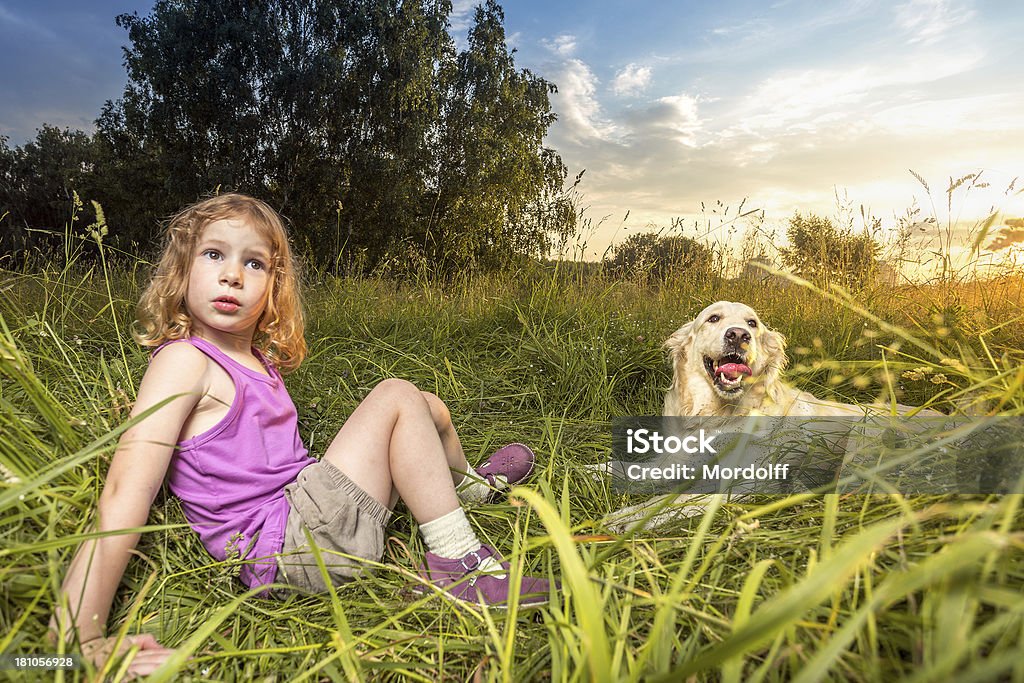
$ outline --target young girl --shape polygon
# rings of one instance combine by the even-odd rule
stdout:
[[[408,382],[391,378],[378,384],[358,406],[319,461],[309,457],[298,435],[296,411],[278,371],[297,368],[306,352],[296,270],[282,221],[267,204],[244,195],[226,194],[189,206],[170,221],[165,251],[140,302],[137,341],[155,350],[139,388],[132,416],[160,406],[122,435],[98,504],[97,530],[107,532],[143,526],[164,478],[208,551],[215,558],[245,557],[239,578],[253,588],[277,582],[312,591],[327,590],[319,567],[313,559],[306,533],[323,549],[330,580],[336,584],[353,577],[361,565],[337,553],[373,561],[382,558],[385,527],[400,497],[416,520],[427,548],[422,577],[453,600],[501,606],[511,591],[508,566],[494,550],[479,541],[460,506],[460,498],[481,500],[526,478],[533,468],[533,452],[519,443],[498,450],[472,477],[445,403]],[[69,567],[53,626],[65,639],[77,635],[86,655],[100,661],[110,655],[103,633],[115,593],[139,535],[121,533],[82,544]],[[172,653],[147,635],[128,639],[140,649],[131,665],[137,673],[150,673]],[[524,607],[547,601],[548,581],[524,577],[518,588]]]

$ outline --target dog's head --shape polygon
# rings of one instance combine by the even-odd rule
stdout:
[[[734,404],[753,386],[761,384],[770,395],[780,383],[780,376],[786,362],[784,337],[763,324],[756,312],[745,304],[720,300],[701,311],[694,320],[680,327],[665,343],[673,363],[674,373],[674,389],[681,391],[694,389],[692,383],[705,381],[719,400]]]

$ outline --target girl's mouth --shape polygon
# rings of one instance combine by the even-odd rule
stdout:
[[[213,306],[218,310],[224,312],[232,312],[240,308],[240,303],[232,297],[219,297],[213,301]]]

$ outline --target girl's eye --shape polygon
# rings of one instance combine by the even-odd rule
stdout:
[[[220,252],[212,249],[208,249],[203,252],[203,256],[204,256],[212,260],[220,260],[221,256]]]
[[[757,328],[758,324],[756,320],[755,319],[752,319],[748,320],[748,325],[752,328]]]
[[[248,264],[252,269],[257,270],[262,270],[265,268],[264,264],[260,261],[255,259],[251,259]]]
[[[717,323],[721,318],[721,316],[717,315],[713,315],[709,317],[707,322],[712,323]]]

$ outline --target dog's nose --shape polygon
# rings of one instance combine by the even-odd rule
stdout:
[[[730,342],[735,343],[749,343],[751,339],[750,333],[745,329],[737,327],[732,327],[727,330],[725,334],[725,339]]]

